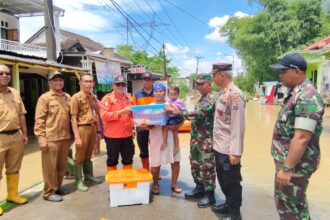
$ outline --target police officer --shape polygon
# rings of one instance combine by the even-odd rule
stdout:
[[[101,132],[98,126],[99,109],[97,100],[93,93],[92,93],[94,85],[94,80],[92,75],[88,73],[82,73],[80,77],[80,83],[81,91],[72,96],[70,110],[72,127],[74,134],[74,139],[76,150],[74,161],[75,184],[80,191],[87,191],[88,187],[85,185],[84,181],[89,181],[97,184],[103,182],[99,179],[94,177],[93,172],[93,165],[91,159],[92,154],[96,138],[100,136],[96,134]],[[84,175],[84,179],[83,181],[82,175],[82,171]]]
[[[139,89],[132,97],[133,105],[147,105],[152,103],[155,101],[153,88],[154,78],[153,74],[149,72],[146,72],[142,74],[142,84],[143,88]],[[140,127],[136,128],[137,134],[137,140],[140,151],[140,156],[143,168],[147,169],[148,170],[150,169],[149,162],[149,152],[148,148],[149,138],[149,131],[144,129]]]
[[[217,213],[230,214],[224,219],[229,220],[241,220],[240,208],[242,201],[242,187],[240,183],[242,181],[240,160],[243,150],[243,143],[245,124],[245,99],[242,92],[232,81],[232,65],[227,63],[217,63],[213,65],[212,71],[214,83],[222,88],[219,96],[216,102],[213,136],[213,147],[215,155],[217,177],[222,191],[225,196],[225,203],[213,206],[212,210]]]
[[[70,125],[71,127],[70,118],[70,95],[64,92],[63,91],[64,84],[63,73],[56,71],[49,74],[48,78],[50,90],[42,95],[39,99],[36,108],[34,132],[38,139],[39,145],[41,152],[42,167],[44,183],[43,198],[49,201],[58,202],[63,200],[62,195],[68,194],[70,191],[61,188],[62,183],[66,170],[68,151],[71,144]]]
[[[28,140],[25,116],[26,112],[23,102],[18,91],[8,86],[11,79],[11,74],[9,69],[6,65],[0,64],[0,179],[2,179],[2,172],[4,164],[6,168],[7,192],[8,192],[6,200],[18,204],[23,204],[27,202],[27,198],[23,198],[18,195],[19,172],[24,154],[24,145],[27,145]],[[0,215],[2,215],[3,211],[0,206]]]
[[[276,169],[275,184],[275,192],[274,194],[276,206],[281,219],[311,219],[307,203],[306,194],[309,179],[318,167],[320,160],[320,150],[319,141],[322,130],[321,124],[324,112],[324,103],[323,99],[314,86],[306,80],[306,74],[307,64],[305,59],[300,55],[296,53],[290,53],[285,56],[276,64],[270,65],[271,68],[280,70],[280,78],[283,85],[289,88],[288,96],[284,100],[283,105],[278,115],[273,134],[271,150]]]
[[[189,112],[185,111],[183,114],[187,119],[191,120],[192,125],[190,145],[190,160],[192,176],[196,185],[194,190],[185,194],[185,199],[192,199],[201,198],[198,203],[198,207],[203,208],[211,206],[215,203],[214,191],[215,187],[215,165],[213,149],[213,127],[214,115],[215,101],[211,93],[211,74],[202,74],[197,77],[196,85],[198,90],[202,96],[195,107],[193,111]]]

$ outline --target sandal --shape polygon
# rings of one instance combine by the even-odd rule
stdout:
[[[159,185],[154,184],[153,183],[152,188],[151,190],[153,195],[159,195],[160,194]]]
[[[177,193],[178,193],[178,194],[182,192],[182,189],[180,187],[176,186],[174,187],[172,186],[171,188],[172,192]]]

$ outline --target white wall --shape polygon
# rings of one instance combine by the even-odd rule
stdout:
[[[14,16],[6,13],[0,12],[0,24],[1,28],[8,29],[18,29],[18,19]],[[1,21],[6,22],[8,22],[8,27],[5,27],[5,23],[4,26],[1,26]],[[0,40],[1,38],[1,37],[0,35]],[[1,35],[1,32],[0,34]]]

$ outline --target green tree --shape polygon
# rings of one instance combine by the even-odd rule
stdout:
[[[291,50],[302,48],[321,36],[323,30],[324,34],[328,29],[325,24],[325,12],[321,0],[250,0],[251,3],[257,3],[261,9],[258,13],[252,16],[240,18],[235,17],[231,17],[226,24],[220,30],[223,35],[228,36],[229,42],[235,48],[245,64],[247,71],[244,77],[238,77],[237,82],[242,84],[246,91],[252,91],[254,82],[260,82],[268,80],[278,80],[278,74],[269,69],[268,65],[276,61],[278,57]]]

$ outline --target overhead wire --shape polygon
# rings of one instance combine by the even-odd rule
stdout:
[[[115,0],[109,0],[114,6],[121,15],[125,18],[134,22],[130,23],[132,24],[132,26],[145,41],[149,43],[147,44],[154,50],[158,53],[159,51],[152,45],[150,41],[147,41],[147,39],[145,37],[136,26],[136,25],[140,27],[145,33],[147,31],[133,18],[121,7],[118,4]],[[162,43],[157,39],[153,37],[152,37],[156,42],[162,45]]]

